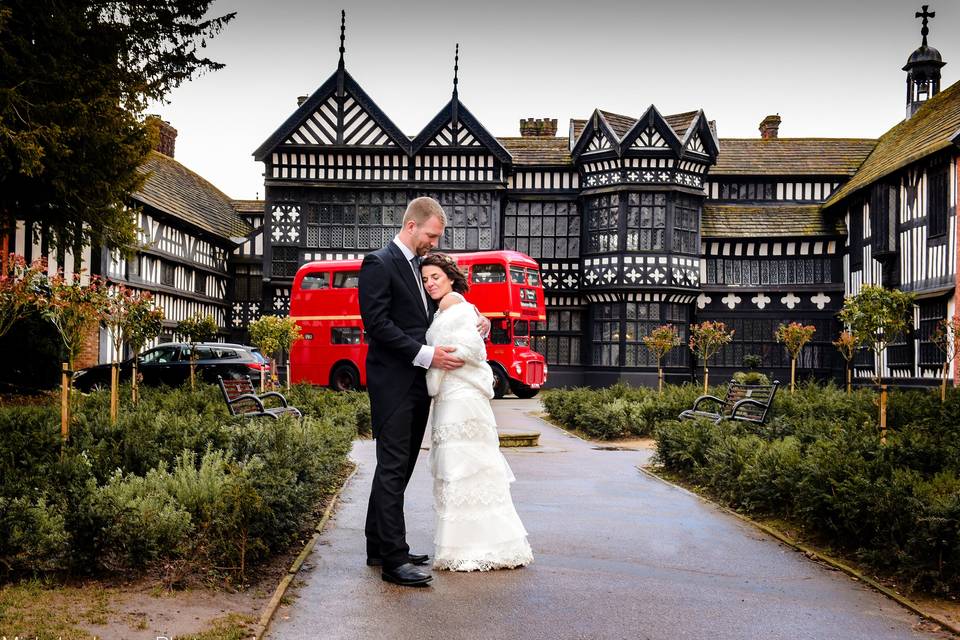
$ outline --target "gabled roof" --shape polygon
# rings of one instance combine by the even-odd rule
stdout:
[[[338,69],[302,104],[253,153],[256,161],[263,161],[276,147],[296,134],[303,127],[307,127],[306,131],[326,128],[348,132],[358,116],[367,120],[361,113],[365,112],[374,125],[380,129],[384,135],[378,137],[385,138],[405,152],[409,152],[409,139],[402,132],[362,89],[349,73],[342,69]],[[325,119],[323,115],[317,116],[313,126],[310,122],[318,112],[324,108],[329,99],[337,94],[339,77],[343,73],[343,92],[357,104],[356,113],[347,114],[343,122],[338,122],[339,115],[335,113]],[[319,137],[323,138],[323,132],[319,132]]]
[[[876,145],[876,139],[801,138],[750,139],[724,138],[719,140],[720,152],[716,164],[711,170],[711,176],[726,175],[792,175],[849,176],[854,174]]]
[[[597,111],[603,116],[617,135],[621,139],[637,121],[637,118],[598,109]],[[695,110],[662,117],[673,130],[678,138],[682,138],[688,129],[690,124],[699,112]],[[578,140],[589,119],[571,119],[570,124],[574,141]]]
[[[852,194],[891,173],[923,158],[951,146],[960,144],[960,82],[957,82],[927,101],[908,119],[899,123],[884,134],[851,180],[833,193],[826,204],[832,206]]]
[[[133,195],[133,199],[223,239],[229,240],[246,236],[253,229],[238,216],[232,205],[231,199],[209,182],[170,157],[153,150],[137,170],[146,176],[144,183]]]
[[[510,154],[500,143],[459,100],[455,95],[424,128],[413,140],[411,146],[411,151],[414,155],[419,152],[440,134],[446,130],[450,132],[449,128],[455,120],[461,130],[465,127],[469,133],[471,138],[489,151],[502,162],[509,163],[513,161]]]
[[[825,217],[819,205],[725,205],[713,204],[708,201],[704,204],[701,225],[701,234],[703,238],[750,238],[791,236],[795,237],[816,236],[834,236],[846,234],[842,219],[836,216]]]
[[[512,156],[514,165],[571,165],[572,161],[567,138],[563,137],[542,138],[534,137],[500,137],[496,138]]]
[[[607,122],[606,117],[600,110],[595,110],[571,150],[571,156],[576,157],[584,153],[599,150],[591,149],[595,139],[605,144],[604,151],[611,150],[619,154],[620,136],[614,129],[611,124]]]

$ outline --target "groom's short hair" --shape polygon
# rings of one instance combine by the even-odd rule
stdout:
[[[419,225],[423,224],[432,217],[438,217],[445,227],[447,223],[447,217],[440,203],[431,197],[423,196],[415,199],[409,202],[404,215],[402,223],[404,225],[411,220],[415,221]]]

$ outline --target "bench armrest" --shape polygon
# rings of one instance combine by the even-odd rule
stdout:
[[[281,402],[283,407],[287,407],[288,403],[285,397],[281,394],[277,392],[267,392],[260,395],[259,398],[261,400],[268,397],[274,397],[279,398],[280,402]]]
[[[702,395],[696,399],[692,408],[692,411],[697,411],[700,404],[705,401],[710,400],[714,401],[722,405],[724,404],[724,400],[714,396],[708,395]]]
[[[242,400],[253,400],[258,406],[260,411],[262,412],[265,410],[264,405],[261,399],[257,396],[253,394],[243,394],[227,401],[227,405],[231,405]]]

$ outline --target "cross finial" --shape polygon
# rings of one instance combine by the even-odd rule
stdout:
[[[922,25],[921,34],[923,38],[922,45],[927,47],[927,37],[929,33],[928,23],[928,19],[935,17],[936,13],[935,12],[928,12],[929,5],[922,5],[922,12],[915,12],[915,18],[922,18]]]
[[[345,10],[341,10],[341,15],[340,43],[339,51],[340,57],[339,61],[339,65],[342,67],[344,64],[344,58],[345,48],[344,44],[345,40]]]
[[[457,86],[458,84],[458,70],[459,48],[459,43],[456,43],[455,54],[455,60],[454,73],[453,86],[454,84],[453,92],[456,97],[458,90]]]

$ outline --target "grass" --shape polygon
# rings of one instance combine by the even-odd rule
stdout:
[[[78,625],[86,624],[99,625],[106,624],[112,612],[109,605],[114,589],[67,586],[57,587],[38,580],[31,580],[0,587],[0,637],[27,637],[39,640],[75,637],[83,637],[87,635]]]
[[[210,627],[206,630],[197,634],[180,636],[180,640],[243,640],[249,637],[255,620],[250,616],[235,613],[212,620]]]

